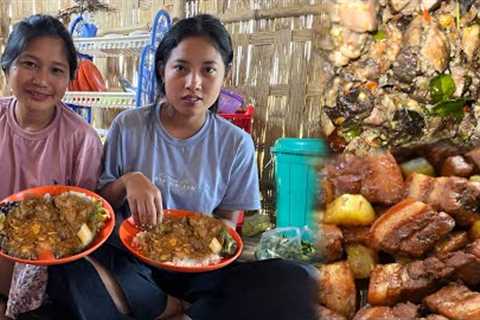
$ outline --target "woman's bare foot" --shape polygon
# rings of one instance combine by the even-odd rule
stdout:
[[[2,300],[0,300],[0,320],[9,320],[9,318],[5,316],[6,306],[7,302]]]
[[[101,264],[91,257],[86,257],[84,258],[93,265],[100,277],[115,305],[120,312],[124,314],[129,314],[130,312],[126,299],[125,295],[123,291],[109,270],[108,270]]]
[[[181,315],[172,316],[174,317],[170,317],[166,320],[192,320],[189,316],[184,314],[179,314]]]
[[[184,309],[183,308],[181,300],[172,296],[168,296],[167,299],[167,305],[164,311],[160,316],[155,319],[158,320],[169,320],[184,319],[182,318],[177,318],[177,316],[183,316]]]

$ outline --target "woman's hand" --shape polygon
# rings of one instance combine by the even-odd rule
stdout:
[[[135,223],[139,226],[148,225],[154,225],[161,222],[163,217],[162,198],[160,190],[146,177],[141,172],[132,172],[124,176],[124,182],[126,193],[126,198]]]

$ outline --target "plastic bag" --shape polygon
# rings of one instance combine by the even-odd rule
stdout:
[[[288,227],[278,228],[265,232],[262,236],[259,244],[255,253],[256,258],[259,260],[274,258],[279,258],[295,260],[307,262],[315,262],[317,259],[317,251],[314,245],[315,241],[315,233],[306,226],[302,228],[294,227]]]
[[[236,92],[224,89],[221,89],[219,100],[218,111],[222,113],[224,113],[231,114],[236,112],[243,107],[244,103],[245,102],[243,97],[237,93]]]

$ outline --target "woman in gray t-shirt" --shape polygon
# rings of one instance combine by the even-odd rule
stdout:
[[[230,70],[233,54],[230,36],[218,19],[208,15],[201,15],[179,21],[163,38],[156,52],[156,72],[160,95],[159,101],[155,105],[124,112],[113,122],[105,145],[103,170],[99,186],[101,194],[116,208],[119,222],[131,215],[137,225],[161,224],[163,208],[176,208],[208,213],[233,222],[239,211],[260,209],[259,188],[254,146],[249,135],[225,120],[215,115],[221,87]],[[117,285],[118,300],[122,299],[131,316],[137,319],[165,319],[174,316],[187,316],[193,319],[315,319],[315,283],[305,268],[294,263],[277,259],[247,263],[235,263],[217,271],[194,274],[179,274],[149,267],[137,261],[113,240],[92,255],[106,267]],[[51,276],[64,280],[59,282],[52,299],[60,299],[70,306],[72,313],[81,319],[121,319],[124,315],[118,311],[104,287],[98,285],[99,281],[86,281],[75,275],[79,272],[88,273],[88,265],[79,264],[61,269]],[[81,292],[96,292],[94,297]]]

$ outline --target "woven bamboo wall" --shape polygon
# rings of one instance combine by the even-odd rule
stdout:
[[[10,23],[10,20],[8,15],[7,4],[5,1],[0,0],[0,52],[3,52],[4,48],[4,44],[6,40],[6,36],[7,36]],[[2,71],[0,71],[0,94],[2,95],[6,95],[8,90],[7,89],[4,75]]]
[[[210,13],[220,17],[232,35],[235,49],[235,58],[231,78],[227,81],[227,86],[243,93],[256,108],[253,135],[258,151],[258,161],[261,177],[261,187],[264,198],[263,208],[272,213],[274,206],[274,184],[270,153],[270,148],[279,137],[287,136],[296,137],[321,137],[320,125],[322,84],[329,71],[325,69],[324,59],[317,49],[321,44],[321,36],[327,25],[325,0],[159,0],[103,0],[117,11],[109,13],[99,12],[93,16],[101,34],[109,31],[120,32],[148,28],[155,13],[161,8],[165,9],[175,16],[190,16],[200,13]],[[10,6],[12,21],[16,21],[34,12],[57,14],[59,8],[63,8],[73,5],[73,0],[0,0],[1,7],[2,24],[8,24],[3,17]],[[117,68],[115,72],[131,78],[135,72],[136,59],[123,59],[120,64],[116,61],[106,61],[103,66],[108,69]]]
[[[325,0],[264,0],[260,1],[238,0],[187,1],[187,16],[203,13],[210,13],[220,17],[232,35],[235,48],[235,57],[232,76],[227,85],[245,94],[256,107],[253,135],[258,151],[258,159],[261,176],[261,187],[264,198],[263,207],[272,213],[274,206],[274,187],[273,166],[269,165],[271,161],[270,148],[278,138],[286,136],[295,137],[320,137],[321,133],[319,125],[321,110],[322,78],[325,74],[324,69],[324,59],[316,49],[321,41],[321,33],[327,26]]]

